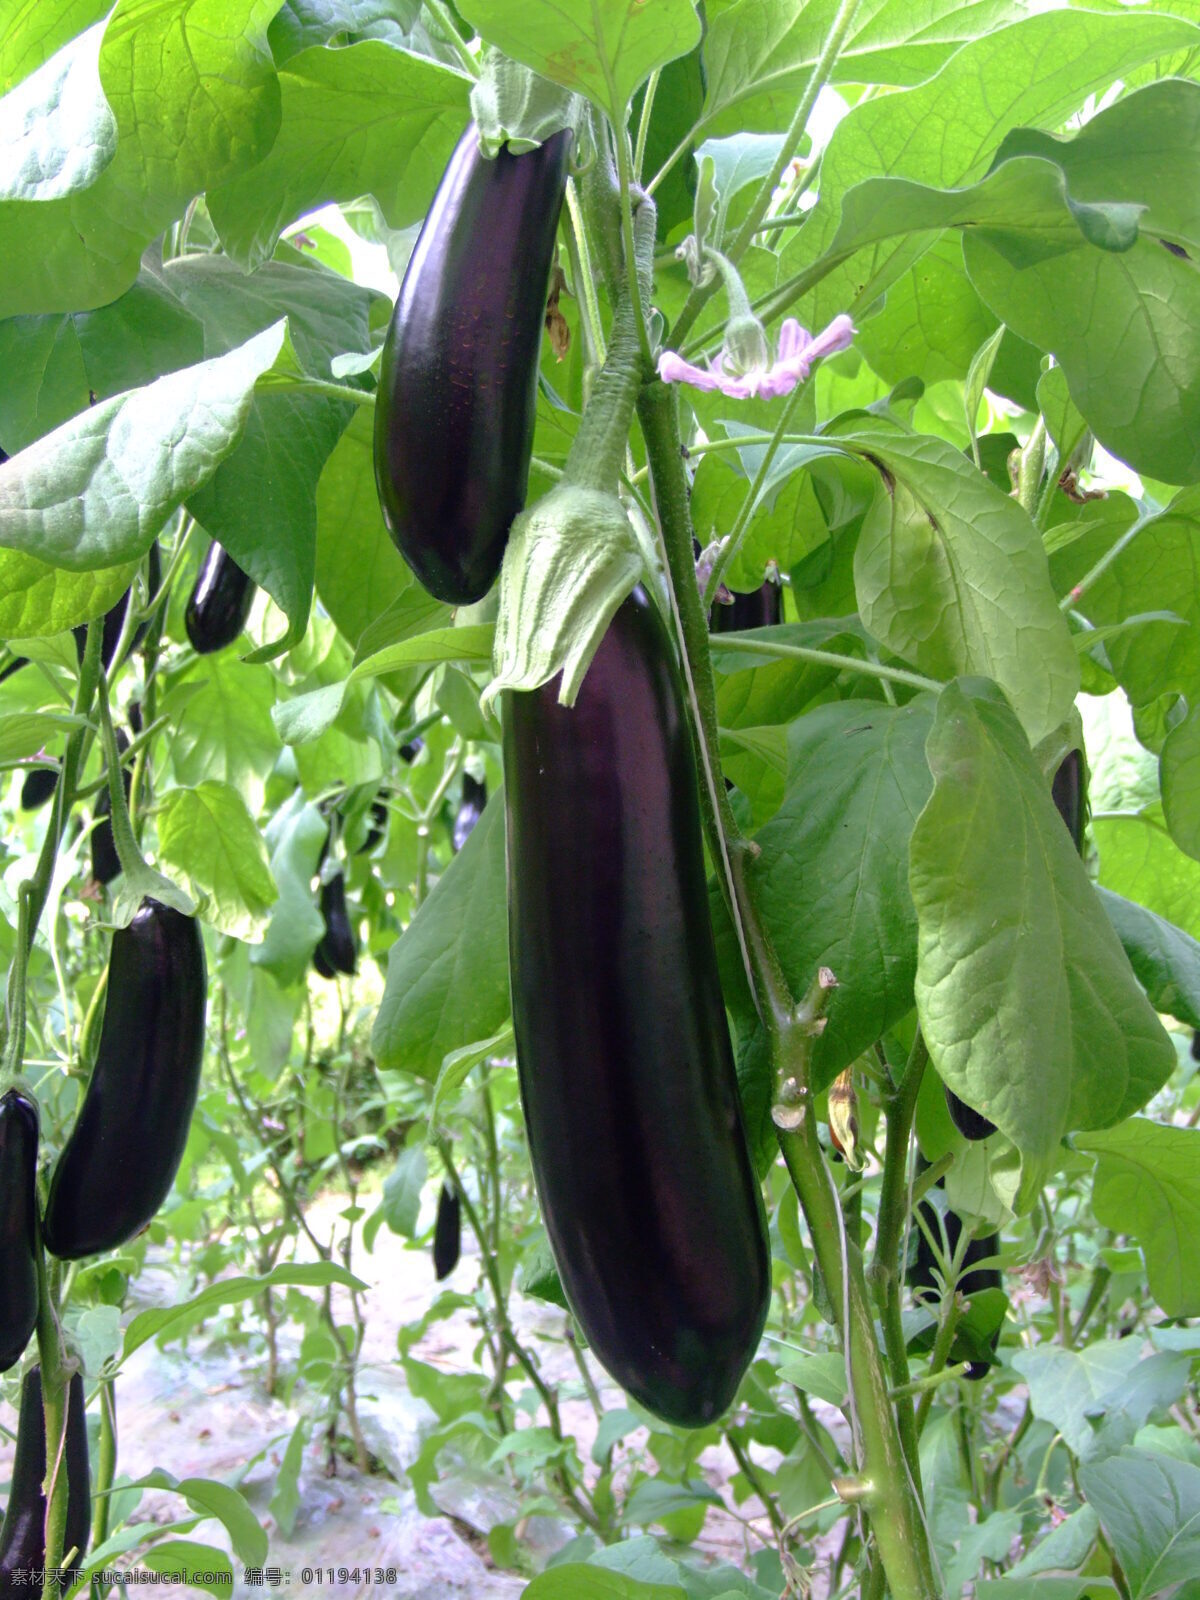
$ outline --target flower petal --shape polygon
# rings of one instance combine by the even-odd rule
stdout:
[[[702,390],[714,390],[723,386],[717,373],[699,368],[687,362],[675,352],[665,351],[659,356],[658,367],[659,377],[665,382],[683,382]]]

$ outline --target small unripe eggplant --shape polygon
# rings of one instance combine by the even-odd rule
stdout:
[[[214,653],[231,645],[243,631],[252,607],[256,585],[218,542],[212,541],[186,607],[185,626],[189,641],[198,654]]]
[[[45,1427],[40,1367],[34,1366],[26,1373],[22,1386],[10,1496],[0,1531],[0,1595],[26,1595],[38,1592],[37,1586],[30,1587],[29,1574],[43,1571],[46,1553],[44,1532],[47,1504],[43,1486],[47,1471]],[[82,1565],[90,1529],[91,1485],[82,1374],[75,1372],[68,1382],[65,1440],[59,1467],[67,1476],[67,1505],[62,1554],[67,1572]]]
[[[111,818],[111,793],[106,785],[97,798],[95,809],[96,822],[90,837],[93,880],[105,887],[119,875],[121,867],[114,840]],[[132,785],[132,774],[128,768],[122,768],[122,783],[127,804],[130,797]],[[122,730],[116,730],[116,740],[118,749],[122,756],[129,750],[130,741]]]
[[[344,874],[339,871],[320,887],[320,909],[327,929],[317,949],[322,954],[325,963],[331,970],[329,974],[338,973],[353,976],[356,970],[356,947],[353,929],[348,915]]]
[[[782,622],[782,588],[780,584],[767,578],[758,589],[749,594],[735,593],[731,604],[714,603],[710,618],[710,633],[724,633],[774,625]]]
[[[458,605],[476,602],[491,588],[499,570],[511,523],[524,504],[534,431],[537,375],[550,267],[566,178],[570,133],[556,133],[536,150],[484,159],[471,123],[452,155],[409,262],[385,340],[375,414],[374,456],[376,481],[384,520],[397,547],[425,588],[438,599]]]
[[[642,1405],[685,1428],[709,1424],[727,1408],[758,1346],[772,1281],[761,1197],[747,1146],[710,921],[693,748],[678,669],[663,622],[640,586],[616,611],[570,709],[559,705],[557,680],[533,692],[506,692],[503,710],[511,986],[520,1086],[532,1164],[546,1229],[568,1300],[599,1361]]]
[[[382,839],[387,826],[389,813],[386,802],[381,798],[376,798],[372,803],[370,811],[370,826],[363,842],[354,853],[358,855],[370,853]]]
[[[53,796],[56,790],[59,773],[57,768],[38,767],[30,770],[23,781],[20,799],[21,810],[34,811],[44,806]]]
[[[487,789],[485,780],[476,780],[468,773],[464,773],[462,784],[462,797],[460,806],[455,818],[452,833],[452,848],[455,855],[461,850],[480,819],[487,802]]]
[[[461,1207],[459,1195],[451,1186],[444,1182],[440,1191],[435,1226],[433,1249],[433,1260],[436,1280],[441,1281],[452,1272],[460,1259],[461,1247]]]
[[[1078,853],[1083,855],[1085,818],[1085,783],[1082,753],[1077,749],[1069,752],[1058,767],[1052,782],[1052,797],[1064,823],[1070,832]]]
[[[971,1142],[979,1142],[986,1139],[996,1132],[996,1125],[985,1116],[970,1106],[951,1090],[948,1085],[944,1085],[945,1101],[953,1123],[962,1137]]]
[[[54,1171],[42,1229],[47,1248],[61,1259],[79,1259],[113,1249],[130,1240],[153,1219],[169,1192],[182,1158],[198,1091],[205,1037],[206,963],[198,922],[150,898],[144,900],[129,926],[113,934],[103,1022],[97,1056],[75,1125]]]
[[[22,1357],[36,1325],[38,1298],[36,1263],[37,1229],[36,1173],[38,1152],[39,1120],[36,1104],[21,1088],[13,1087],[0,1096],[0,1372],[9,1371]]]

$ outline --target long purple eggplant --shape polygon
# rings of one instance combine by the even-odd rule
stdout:
[[[640,587],[617,611],[570,710],[557,703],[557,680],[534,692],[507,694],[504,721],[511,986],[521,1092],[534,1173],[548,1235],[568,1299],[598,1358],[627,1391],[660,1417],[682,1426],[703,1426],[725,1411],[758,1344],[768,1304],[770,1273],[761,1197],[747,1147],[710,922],[692,746],[678,672],[664,625]]]
[[[713,604],[710,620],[710,633],[724,633],[774,625],[782,622],[782,588],[780,584],[767,578],[758,589],[749,594],[735,593],[731,604]]]
[[[534,431],[537,373],[549,272],[566,177],[570,133],[557,133],[534,151],[483,158],[472,123],[451,157],[407,268],[386,337],[375,416],[374,455],[377,487],[385,522],[402,555],[431,595],[456,605],[482,598],[497,576],[512,520],[523,507]]]

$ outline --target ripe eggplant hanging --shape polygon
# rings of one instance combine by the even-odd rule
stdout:
[[[331,977],[338,972],[352,977],[356,970],[356,953],[354,933],[348,916],[344,873],[338,872],[320,887],[320,908],[326,931],[314,954],[314,964],[320,975]],[[325,971],[317,961],[318,953],[323,959]]]
[[[30,770],[23,781],[20,799],[20,806],[23,811],[34,811],[39,809],[51,799],[56,789],[59,773],[57,768],[38,767]]]
[[[443,1182],[440,1192],[436,1217],[433,1250],[433,1260],[436,1280],[441,1281],[451,1273],[460,1259],[461,1247],[461,1205],[458,1192]]]
[[[102,662],[106,670],[112,666],[123,629],[132,589],[126,591],[105,615],[101,651]],[[156,594],[161,582],[161,562],[158,546],[155,542],[150,548],[147,569],[148,588],[151,599]],[[82,663],[86,643],[87,625],[81,624],[73,629],[77,658]],[[148,621],[140,624],[133,636],[130,649],[136,649],[143,641],[149,625]]]
[[[758,1345],[771,1288],[762,1198],[748,1152],[710,922],[693,753],[679,675],[664,625],[640,586],[618,609],[570,709],[557,704],[557,680],[532,693],[506,693],[503,719],[507,814],[510,971],[520,1084],[532,1162],[546,1228],[568,1299],[599,1360],[648,1410],[682,1427],[707,1425],[727,1408]]]
[[[975,1266],[979,1262],[995,1256],[1000,1248],[998,1234],[992,1233],[973,1238],[967,1246],[962,1273],[957,1284],[957,1291],[967,1297],[989,1288],[1002,1289],[1002,1280],[999,1268]],[[918,1299],[926,1292],[936,1298],[939,1292],[935,1272],[936,1265],[932,1249],[922,1228],[914,1221],[912,1230],[917,1240],[915,1260],[908,1274],[909,1287]],[[950,1361],[955,1364],[965,1360],[969,1363],[964,1376],[973,1381],[983,1378],[990,1369],[991,1362],[971,1358],[973,1353],[959,1337],[950,1352]],[[962,1228],[962,1219],[953,1211],[947,1208],[942,1218],[950,1257],[956,1251]],[[926,1198],[919,1208],[935,1238],[940,1239],[938,1211]],[[999,1342],[999,1328],[990,1340],[993,1354]]]
[[[461,851],[481,816],[487,801],[486,781],[473,778],[469,773],[464,772],[462,783],[462,797],[460,806],[455,818],[452,833],[452,849],[455,854]]]
[[[376,481],[385,523],[402,555],[430,594],[454,605],[481,600],[497,577],[511,523],[524,503],[533,440],[538,365],[549,273],[566,178],[570,133],[556,133],[537,149],[515,156],[504,149],[493,161],[483,158],[473,122],[452,154],[408,265],[385,340],[376,406],[374,451]]]
[[[107,783],[98,796],[95,808],[96,821],[90,839],[91,844],[92,876],[96,883],[107,886],[120,874],[121,866],[114,840],[111,818],[111,796]],[[126,766],[122,768],[122,783],[127,804],[130,797],[132,785],[132,774]],[[122,756],[129,750],[130,741],[122,729],[116,731],[117,748]]]
[[[0,1372],[8,1371],[20,1360],[33,1333],[37,1318],[38,1296],[36,1267],[37,1235],[36,1173],[38,1152],[39,1120],[36,1104],[22,1089],[13,1087],[0,1096]]]
[[[948,1085],[944,1085],[945,1101],[952,1120],[961,1136],[971,1142],[979,1142],[989,1137],[996,1132],[996,1125],[985,1116],[970,1106],[951,1090]]]
[[[46,1442],[40,1367],[34,1366],[26,1373],[22,1385],[14,1463],[8,1503],[0,1531],[0,1595],[29,1595],[40,1592],[40,1580],[31,1586],[30,1573],[40,1573],[45,1565],[44,1529],[47,1505],[43,1487],[46,1471]],[[65,1572],[81,1567],[87,1547],[90,1526],[91,1484],[82,1375],[77,1372],[69,1379],[65,1446],[59,1469],[67,1474],[68,1495],[62,1554]]]
[[[77,1259],[113,1249],[128,1241],[150,1222],[168,1195],[183,1154],[199,1085],[205,1035],[206,969],[203,941],[197,921],[147,897],[129,925],[113,935],[103,1022],[97,1056],[80,1112],[53,1175],[42,1229],[47,1248],[61,1259]]]
[[[758,589],[748,594],[735,593],[731,604],[714,604],[710,615],[710,633],[724,633],[774,625],[782,622],[782,588],[780,584],[767,578]]]
[[[185,611],[185,626],[188,638],[196,652],[203,655],[221,650],[232,644],[242,632],[252,607],[256,585],[219,543],[213,540],[202,565]]]

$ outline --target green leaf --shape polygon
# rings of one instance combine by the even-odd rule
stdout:
[[[1169,831],[1176,845],[1193,859],[1200,860],[1200,709],[1190,711],[1186,719],[1173,728],[1167,737],[1160,754],[1160,772],[1164,817]]]
[[[1013,1354],[1012,1365],[1029,1386],[1030,1403],[1035,1416],[1053,1424],[1075,1454],[1086,1458],[1098,1436],[1089,1418],[1103,1413],[1108,1408],[1110,1396],[1124,1385],[1141,1359],[1140,1347],[1132,1341],[1099,1341],[1079,1351],[1045,1345]]]
[[[279,129],[279,86],[266,44],[266,28],[279,0],[171,0],[119,0],[105,26],[99,61],[100,83],[117,125],[117,149],[94,183],[59,198],[37,202],[0,202],[0,318],[21,314],[88,309],[114,301],[135,280],[143,248],[183,211],[191,199],[265,157]]]
[[[283,352],[286,327],[281,321],[223,356],[163,377],[148,386],[104,401],[58,428],[0,466],[0,545],[74,572],[84,572],[140,558],[168,518],[191,493],[208,481],[219,463],[235,449],[246,423],[255,384]]]
[[[838,125],[822,158],[820,200],[780,259],[781,282],[821,257],[838,230],[841,198],[856,184],[869,177],[896,176],[945,189],[982,178],[1004,134],[1023,123],[1056,127],[1093,92],[1101,92],[1140,63],[1176,49],[1194,48],[1200,41],[1200,29],[1174,18],[1125,11],[1109,14],[1072,9],[1031,16],[975,34],[929,79],[904,92],[871,97],[857,105]],[[812,324],[820,327],[838,312],[870,305],[877,297],[876,280],[893,282],[932,239],[928,234],[870,248],[824,279],[809,302]]]
[[[1200,943],[1190,935],[1155,913],[1105,888],[1098,888],[1098,895],[1137,976],[1155,1009],[1200,1030]]]
[[[157,826],[160,851],[163,861],[174,867],[197,901],[197,916],[236,938],[254,941],[263,935],[269,910],[278,898],[261,835],[239,792],[225,783],[207,779],[194,788],[168,790],[160,799]]]
[[[323,606],[351,646],[357,646],[364,630],[417,584],[387,532],[380,511],[373,466],[373,412],[357,410],[322,470],[316,493],[317,540],[316,545],[316,589]]]
[[[1004,340],[1004,328],[985,305],[963,271],[961,239],[952,231],[937,238],[888,288],[882,309],[863,319],[855,343],[875,373],[888,382],[896,384],[918,373],[927,385],[967,376],[974,353],[994,334]]]
[[[644,1583],[620,1573],[574,1563],[566,1563],[546,1570],[522,1591],[522,1600],[687,1600],[686,1591],[678,1586]]]
[[[1097,1513],[1123,1571],[1130,1600],[1147,1600],[1170,1593],[1178,1600],[1195,1600],[1199,1589],[1195,1577],[1200,1568],[1200,1468],[1153,1452],[1127,1449],[1115,1457],[1080,1469],[1080,1486]]]
[[[511,1052],[515,1043],[511,1023],[507,1023],[487,1040],[478,1041],[447,1054],[438,1073],[428,1117],[431,1138],[444,1131],[443,1118],[453,1097],[474,1067],[491,1057]]]
[[[655,69],[692,51],[700,40],[701,28],[692,0],[657,0],[654,5],[630,6],[626,0],[530,0],[516,8],[506,0],[460,0],[459,12],[489,43],[568,90],[584,95],[606,112],[615,126],[624,127],[628,105],[638,87]]]
[[[302,1416],[291,1433],[276,1479],[268,1509],[284,1538],[290,1538],[294,1530],[300,1506],[299,1478],[303,1465],[303,1453],[307,1441],[310,1424],[308,1417]]]
[[[1021,1578],[1011,1576],[995,1580],[982,1580],[976,1584],[974,1592],[977,1600],[1107,1600],[1108,1596],[1117,1597],[1119,1592],[1112,1580],[1083,1577],[1062,1577],[1052,1576]]]
[[[1192,196],[1200,177],[1200,85],[1170,78],[1123,97],[1097,115],[1070,141],[1025,129],[1005,140],[999,159],[1016,152],[1048,154],[1062,166],[1077,202],[1096,198],[1145,205],[1141,242],[1119,260],[1082,242],[1071,249],[1049,253],[1016,238],[1010,230],[983,227],[967,236],[964,248],[967,271],[986,302],[1019,336],[1054,354],[1064,369],[1073,399],[1102,444],[1139,470],[1169,483],[1190,483],[1200,477],[1200,389],[1193,380],[1200,347],[1195,330],[1200,316],[1200,290],[1191,262],[1162,247],[1163,241],[1195,251],[1200,242],[1200,217]]]
[[[0,95],[6,95],[11,88],[53,55],[80,32],[105,15],[110,8],[103,0],[10,0],[5,9],[4,29],[0,34]]]
[[[1200,865],[1179,850],[1167,831],[1160,807],[1152,806],[1137,815],[1093,814],[1092,831],[1100,856],[1100,882],[1106,887],[1136,903],[1195,938],[1200,937]]]
[[[126,592],[138,569],[137,561],[82,574],[66,573],[31,556],[0,549],[0,636],[8,640],[50,636],[104,614]]]
[[[1200,1129],[1166,1126],[1144,1118],[1134,1118],[1117,1128],[1076,1138],[1077,1148],[1099,1156],[1093,1191],[1093,1210],[1103,1225],[1135,1236],[1145,1256],[1151,1293],[1169,1316],[1194,1316],[1200,1314]]]
[[[390,953],[383,998],[373,1027],[372,1048],[380,1066],[435,1081],[446,1055],[498,1032],[510,1015],[508,965],[503,796],[493,795],[461,852],[453,860]]]
[[[94,183],[115,153],[117,138],[116,122],[100,87],[97,58],[105,26],[98,24],[67,44],[0,101],[0,204],[6,201],[52,201]]]
[[[19,713],[0,716],[0,766],[12,763],[37,754],[43,747],[74,728],[86,725],[84,719],[70,714],[43,711]]]
[[[1094,1547],[1099,1524],[1095,1512],[1085,1504],[1052,1529],[1043,1540],[1017,1562],[1010,1574],[1013,1578],[1031,1578],[1045,1572],[1064,1571],[1081,1568]]]
[[[926,749],[935,788],[912,833],[910,883],[918,917],[917,1013],[936,1069],[951,1088],[996,1123],[1034,1164],[1049,1162],[1067,1130],[1108,1126],[1129,1116],[1161,1086],[1175,1066],[1175,1049],[1136,981],[1111,925],[1100,915],[1092,885],[1056,810],[1046,782],[1008,705],[991,685],[956,683],[943,691]]]
[[[324,921],[313,898],[312,883],[330,827],[315,806],[308,803],[299,789],[277,813],[267,828],[267,841],[272,850],[271,872],[280,892],[265,937],[251,953],[250,962],[273,973],[283,984],[301,983],[313,952],[325,931]]]
[[[170,761],[177,782],[184,787],[194,787],[207,780],[226,782],[241,793],[253,815],[260,809],[266,779],[280,754],[280,744],[270,715],[275,693],[272,677],[225,654],[215,654],[199,659],[167,697],[162,709],[171,726]]]
[[[202,1516],[217,1518],[229,1533],[235,1554],[245,1563],[260,1564],[265,1560],[268,1552],[267,1536],[241,1492],[236,1488],[216,1480],[200,1478],[176,1479],[160,1467],[128,1487],[165,1489],[183,1496],[191,1508]]]
[[[424,1146],[419,1142],[409,1146],[401,1152],[392,1171],[384,1182],[381,1203],[385,1221],[392,1232],[410,1238],[416,1234],[421,1192],[427,1175],[427,1167]]]
[[[282,1265],[259,1277],[237,1277],[218,1280],[190,1299],[167,1307],[153,1307],[134,1315],[126,1328],[122,1361],[127,1360],[138,1348],[183,1323],[192,1324],[199,1322],[205,1314],[223,1305],[238,1303],[259,1297],[268,1288],[291,1287],[322,1289],[335,1285],[362,1292],[368,1287],[343,1267],[328,1262]]]
[[[804,993],[820,966],[828,966],[840,980],[827,1008],[827,1026],[813,1046],[813,1083],[822,1088],[912,1008],[917,952],[916,917],[908,884],[909,841],[913,825],[931,791],[924,746],[932,721],[932,703],[923,699],[901,709],[878,703],[847,701],[821,706],[795,722],[789,730],[787,787],[782,807],[754,838],[761,852],[751,866],[757,905],[794,993]],[[711,897],[730,1003],[740,991],[739,1021],[749,1025],[754,1013],[741,978],[735,991],[728,978],[742,967],[728,915],[714,891]]]
[[[169,1540],[149,1547],[139,1555],[139,1563],[152,1571],[178,1578],[187,1586],[205,1592],[231,1597],[233,1590],[233,1569],[228,1557],[218,1548],[189,1540]]]
[[[888,648],[936,678],[979,673],[1002,686],[1033,745],[1054,731],[1069,715],[1079,686],[1078,663],[1067,624],[1055,601],[1040,535],[1020,506],[975,470],[968,458],[944,441],[881,427],[854,429],[837,437],[857,452],[882,464],[887,473],[864,523],[854,557],[855,584],[864,622]]]
[[[291,56],[279,72],[282,123],[269,155],[222,186],[209,186],[208,205],[226,253],[248,270],[269,259],[284,226],[328,201],[350,201],[369,190],[392,228],[404,228],[421,219],[468,116],[469,80],[461,72],[377,40],[367,40],[334,49],[318,46]]]

